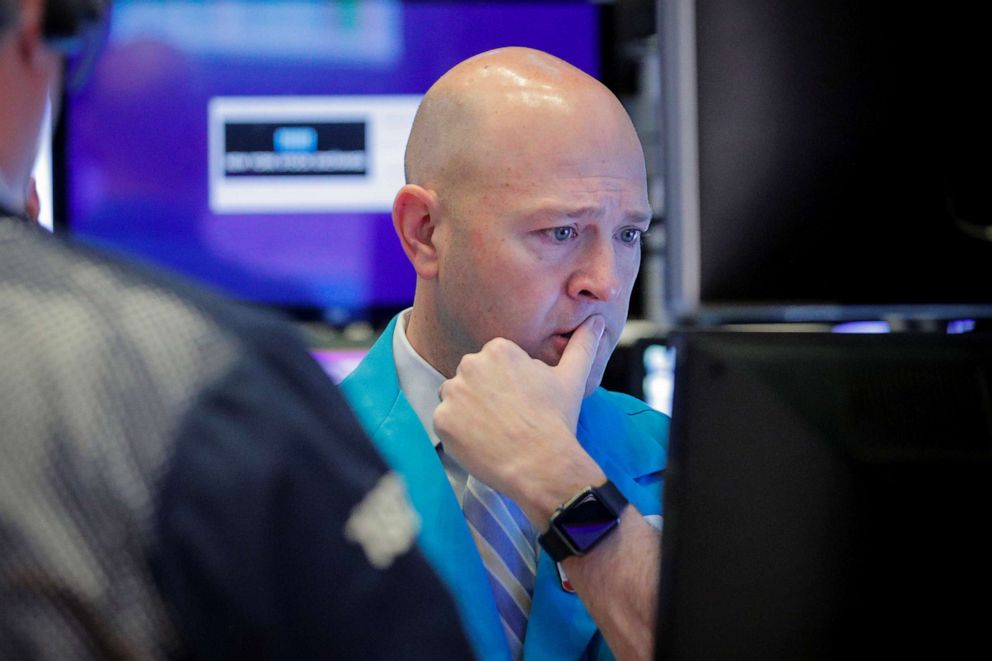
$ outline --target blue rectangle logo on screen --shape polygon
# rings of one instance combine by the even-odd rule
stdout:
[[[312,152],[317,151],[318,141],[318,135],[317,128],[310,126],[282,126],[275,129],[273,135],[273,147],[276,152]],[[364,125],[362,125],[363,136],[362,145],[364,150]]]
[[[268,122],[229,122],[224,125],[225,139],[224,176],[318,176],[367,175],[366,132],[366,121],[344,121],[307,124],[275,124]]]

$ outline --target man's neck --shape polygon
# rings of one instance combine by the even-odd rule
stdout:
[[[437,339],[445,337],[433,316],[423,313],[424,307],[418,308],[416,301],[410,312],[405,329],[406,337],[414,351],[429,364],[446,378],[451,378],[454,374],[457,367],[457,362],[450,366],[444,359],[444,348]]]

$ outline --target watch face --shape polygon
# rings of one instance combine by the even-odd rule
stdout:
[[[591,493],[587,493],[579,500],[574,503],[557,518],[557,527],[580,553],[586,551],[607,532],[617,525],[617,517]]]

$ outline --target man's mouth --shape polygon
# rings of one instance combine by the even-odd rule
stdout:
[[[552,352],[545,358],[545,362],[551,365],[556,365],[565,351],[578,327],[577,326],[572,329],[553,333],[552,338]]]

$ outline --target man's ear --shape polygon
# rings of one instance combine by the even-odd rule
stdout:
[[[438,201],[435,193],[420,186],[409,184],[401,188],[394,200],[392,212],[394,228],[407,255],[419,277],[426,279],[435,278],[438,268],[437,252],[434,242],[434,234]]]

